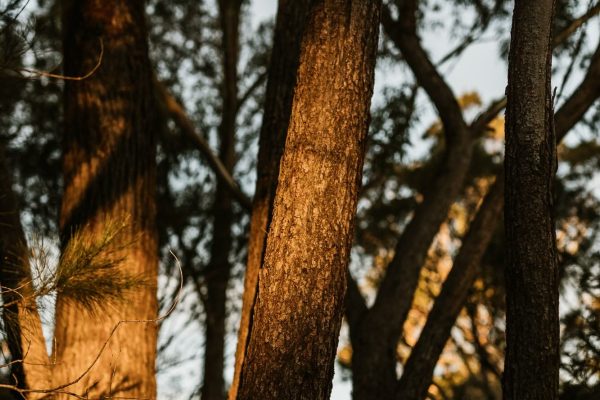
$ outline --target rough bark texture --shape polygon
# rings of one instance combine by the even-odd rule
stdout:
[[[232,197],[231,192],[223,180],[218,180],[213,208],[213,236],[211,246],[211,259],[206,271],[207,298],[205,303],[206,325],[203,384],[201,394],[202,400],[225,400],[224,366],[226,307],[226,293],[231,271],[230,254],[232,241],[231,230],[233,220]],[[239,23],[241,0],[219,0],[220,25],[222,33],[222,55],[223,81],[221,85],[222,111],[219,133],[219,158],[231,176],[235,162],[235,136],[238,88],[237,68],[239,48]]]
[[[64,191],[60,215],[61,245],[65,248],[74,232],[79,232],[90,240],[103,232],[108,221],[128,221],[123,237],[124,243],[133,242],[118,252],[125,259],[119,266],[122,273],[145,278],[146,285],[126,292],[123,301],[89,313],[71,300],[59,295],[57,300],[55,338],[57,364],[54,373],[55,384],[64,384],[77,378],[91,364],[119,320],[148,320],[157,317],[157,239],[155,223],[155,179],[156,125],[152,119],[155,114],[151,70],[148,55],[143,1],[119,1],[76,0],[63,3],[63,36],[65,74],[72,76],[82,76],[97,63],[101,40],[105,49],[101,67],[87,80],[66,82],[64,101],[65,123],[63,150]],[[157,328],[155,323],[126,323],[121,326],[89,373],[66,390],[94,398],[105,396],[121,396],[139,398],[156,398],[155,373],[156,340]]]
[[[4,189],[0,197],[0,283],[2,290],[2,314],[7,341],[13,362],[10,373],[15,378],[13,383],[22,389],[48,389],[50,385],[50,363],[45,344],[40,317],[36,305],[29,262],[27,245],[20,219],[17,200],[12,189],[12,178],[5,159],[3,147],[0,143],[0,187]],[[28,398],[35,399],[40,398],[40,395],[30,394]]]
[[[559,346],[558,275],[553,208],[553,182],[556,166],[556,143],[553,120],[552,99],[550,84],[551,68],[551,30],[554,0],[533,1],[516,0],[515,5],[511,41],[507,95],[505,171],[506,175],[505,212],[506,251],[507,344],[503,385],[504,399],[558,399]]]
[[[416,344],[413,348],[397,387],[396,398],[404,400],[420,400],[426,398],[435,366],[467,297],[469,289],[472,285],[479,271],[480,262],[495,231],[496,224],[501,219],[503,204],[503,176],[499,176],[497,181],[486,197],[470,227],[469,232],[465,238],[452,268],[432,309],[429,313],[426,323]]]
[[[239,377],[244,361],[248,335],[252,317],[252,309],[255,301],[259,271],[262,263],[266,238],[271,219],[279,172],[279,166],[284,147],[289,121],[300,53],[300,46],[303,32],[307,23],[311,0],[280,0],[278,6],[278,10],[266,92],[262,127],[260,132],[257,171],[257,181],[253,203],[248,246],[248,258],[245,276],[240,328],[239,327],[234,377],[229,392],[229,399],[234,400],[237,396],[239,385]]]
[[[329,399],[345,288],[347,264],[352,240],[353,222],[362,167],[370,101],[372,90],[380,5],[379,1],[349,0],[314,1],[310,11],[309,22],[303,35],[297,81],[284,153],[282,158],[272,221],[268,236],[263,266],[259,274],[258,290],[245,362],[242,369],[238,399]]]

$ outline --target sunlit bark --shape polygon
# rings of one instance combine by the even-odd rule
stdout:
[[[123,260],[119,267],[122,273],[144,278],[146,285],[126,292],[123,301],[88,312],[71,300],[58,295],[56,311],[55,346],[56,367],[54,373],[55,384],[64,384],[77,378],[93,363],[92,370],[66,390],[93,398],[116,396],[140,398],[155,398],[156,323],[128,323],[121,326],[97,362],[93,362],[114,326],[121,320],[144,320],[157,318],[157,239],[155,221],[155,179],[156,129],[151,69],[148,54],[143,2],[133,0],[105,2],[86,0],[64,2],[63,9],[64,70],[68,76],[80,76],[96,65],[101,45],[105,50],[99,69],[88,79],[66,82],[64,100],[65,124],[63,142],[64,191],[60,214],[61,245],[64,249],[75,231],[92,240],[104,231],[107,221],[127,222],[127,226],[120,244],[131,243],[118,251]]]
[[[237,396],[240,374],[244,361],[251,318],[251,312],[255,299],[259,272],[263,257],[266,238],[269,228],[279,172],[279,165],[284,146],[290,116],[299,58],[300,45],[303,31],[307,23],[310,0],[279,0],[278,10],[266,92],[262,127],[260,132],[257,171],[257,181],[253,203],[248,246],[248,258],[244,283],[243,302],[236,354],[234,378],[229,391],[229,399],[234,400]]]
[[[282,157],[271,225],[268,233],[264,259],[260,272],[245,361],[242,367],[238,399],[328,399],[331,389],[335,354],[342,313],[347,266],[352,238],[354,216],[363,161],[377,40],[380,2],[376,1],[327,0],[311,2],[309,22],[303,35],[298,73],[284,153]]]

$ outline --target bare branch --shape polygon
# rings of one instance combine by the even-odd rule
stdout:
[[[416,22],[417,0],[407,0],[402,3],[399,20],[394,20],[388,6],[383,6],[381,22],[386,33],[394,43],[401,51],[404,58],[410,67],[420,85],[424,88],[440,115],[448,142],[468,137],[468,128],[465,122],[459,105],[454,94],[434,65],[421,45],[416,29]]]
[[[561,107],[555,115],[555,126],[558,143],[566,134],[584,115],[594,102],[596,102],[600,95],[600,44],[594,54],[585,76],[582,81],[569,98]]]
[[[102,39],[99,39],[100,45],[100,53],[96,64],[89,72],[82,76],[68,76],[60,74],[56,74],[44,71],[36,70],[35,69],[21,68],[18,70],[32,74],[27,78],[32,78],[45,77],[63,80],[75,81],[79,81],[87,79],[93,75],[101,66],[104,53],[104,47]]]
[[[571,34],[572,34],[588,21],[599,13],[600,13],[600,3],[598,3],[587,11],[587,12],[578,18],[577,18],[566,28],[561,32],[554,37],[552,42],[552,46],[555,47],[561,44],[566,41]]]
[[[261,86],[266,79],[269,72],[265,71],[257,76],[255,80],[246,90],[240,97],[237,102],[237,110],[239,110],[252,95],[256,90],[257,88]]]
[[[567,108],[562,108],[560,113],[556,114],[557,124],[563,123],[562,118],[569,119],[569,125],[573,125],[575,121],[579,121],[591,104],[597,97],[595,93],[599,90],[600,85],[594,76],[598,74],[597,70],[600,69],[600,57],[599,50],[597,49],[584,79],[585,85],[580,85],[576,91],[580,93],[575,96],[571,96],[565,104],[570,103]],[[506,97],[503,97],[495,101],[474,120],[470,127],[472,134],[477,136],[486,128],[487,124],[493,120],[506,106]],[[566,28],[554,38],[552,45],[556,47],[568,39],[570,35],[586,22],[600,12],[600,3],[574,21],[570,26]]]
[[[208,143],[201,134],[197,132],[195,127],[181,104],[170,94],[165,86],[161,82],[156,82],[156,88],[170,116],[185,135],[194,143],[196,147],[204,156],[206,161],[218,178],[224,182],[231,191],[237,201],[247,213],[252,210],[252,202],[241,190],[239,186],[223,164],[217,155],[213,152]]]
[[[345,313],[350,330],[351,338],[355,333],[358,325],[361,320],[368,311],[368,309],[365,300],[362,295],[355,279],[351,275],[349,271],[347,273],[347,287],[345,299]]]

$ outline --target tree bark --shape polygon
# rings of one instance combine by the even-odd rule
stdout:
[[[554,127],[552,97],[550,85],[551,71],[551,29],[553,17],[554,0],[531,1],[517,0],[513,16],[507,94],[505,171],[506,175],[505,212],[506,254],[507,344],[503,382],[504,399],[558,399],[559,346],[558,279],[557,257],[553,211],[553,183],[556,167],[556,141]]]
[[[47,352],[33,287],[26,240],[21,223],[17,200],[12,188],[12,180],[5,156],[3,147],[0,143],[0,187],[4,188],[0,198],[0,283],[2,291],[2,314],[7,343],[10,351],[12,362],[10,372],[14,379],[11,383],[22,389],[50,389],[50,362]],[[36,399],[42,395],[31,393],[28,398]]]
[[[248,257],[244,283],[243,301],[236,353],[235,371],[228,398],[233,400],[237,397],[240,374],[244,361],[253,308],[256,296],[258,276],[263,259],[265,243],[271,219],[279,172],[279,166],[284,147],[290,116],[300,54],[300,46],[303,33],[307,23],[309,7],[312,0],[279,0],[266,92],[262,127],[260,132],[257,170],[257,179],[253,203],[248,246]]]
[[[225,400],[224,363],[227,289],[231,271],[230,255],[232,240],[231,229],[233,221],[232,194],[226,184],[221,180],[217,180],[216,192],[213,207],[213,236],[211,246],[211,259],[206,271],[207,300],[205,304],[206,318],[206,325],[203,384],[201,394],[202,400]],[[237,108],[238,85],[237,69],[239,49],[239,27],[241,0],[219,0],[219,17],[222,36],[222,56],[223,80],[221,84],[222,106],[221,122],[219,128],[219,158],[231,176],[235,163],[235,135]]]
[[[90,78],[79,81],[66,81],[64,97],[65,126],[63,144],[64,191],[60,215],[61,245],[64,249],[75,232],[92,241],[105,231],[107,223],[128,221],[120,245],[130,244],[116,250],[123,259],[118,268],[125,275],[144,277],[146,284],[125,293],[123,301],[89,312],[72,300],[58,294],[56,309],[55,352],[57,363],[54,373],[55,384],[59,385],[75,380],[92,364],[90,372],[66,389],[79,395],[97,398],[104,396],[119,396],[139,398],[156,398],[155,368],[157,326],[153,323],[126,323],[121,325],[95,364],[94,360],[116,325],[122,320],[148,320],[157,318],[157,236],[155,222],[155,184],[156,124],[152,119],[156,115],[144,17],[144,3],[139,1],[108,1],[80,0],[66,2],[63,7],[64,74],[71,76],[82,76],[97,63],[101,42],[105,51],[100,66]]]
[[[284,153],[282,157],[272,220],[268,235],[263,265],[260,273],[245,362],[242,368],[238,399],[328,399],[332,388],[333,367],[342,313],[348,259],[352,241],[353,223],[363,160],[377,43],[380,1],[326,0],[311,3],[309,22],[303,34],[297,80]]]

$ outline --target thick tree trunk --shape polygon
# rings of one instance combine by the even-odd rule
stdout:
[[[251,314],[256,295],[258,276],[263,259],[265,243],[271,219],[279,172],[279,166],[284,147],[290,117],[297,72],[302,34],[307,23],[309,7],[312,0],[280,0],[279,3],[269,70],[262,126],[260,134],[257,170],[257,180],[253,204],[248,247],[248,258],[245,276],[240,328],[239,327],[234,377],[229,392],[229,399],[234,400],[237,396],[239,385],[239,378],[244,360],[251,320]]]
[[[22,389],[50,389],[50,363],[45,344],[40,317],[37,308],[33,288],[26,240],[21,224],[17,200],[12,189],[12,181],[5,157],[3,147],[0,143],[0,185],[3,189],[0,199],[0,283],[2,290],[2,313],[6,338],[13,363],[10,371],[15,380],[11,383]],[[28,398],[36,399],[42,396],[31,393]]]
[[[213,210],[213,236],[211,246],[211,259],[206,272],[207,300],[205,305],[206,317],[206,333],[203,383],[201,395],[202,400],[225,400],[224,364],[226,308],[226,293],[231,271],[230,255],[232,239],[231,230],[233,220],[232,195],[224,181],[218,179]],[[220,23],[222,34],[222,54],[223,80],[221,89],[222,99],[222,112],[219,133],[220,144],[219,157],[227,171],[231,176],[235,162],[235,136],[238,88],[237,70],[239,47],[239,25],[241,0],[219,0]]]
[[[156,142],[151,67],[149,63],[143,2],[130,0],[104,2],[90,0],[66,1],[63,10],[64,73],[71,76],[82,76],[96,64],[102,42],[104,51],[100,67],[90,78],[65,84],[64,108],[65,118],[63,171],[65,186],[60,215],[61,245],[65,248],[74,232],[78,232],[87,240],[93,240],[105,231],[106,224],[127,221],[122,244],[132,243],[117,250],[123,260],[118,269],[124,274],[143,277],[147,284],[125,292],[123,301],[89,313],[72,300],[59,295],[57,300],[55,338],[57,364],[54,372],[55,384],[64,384],[77,378],[92,364],[91,370],[81,380],[65,389],[77,394],[97,398],[104,396],[120,396],[140,398],[156,398],[155,365],[157,326],[153,323],[122,323],[97,362],[93,362],[115,325],[122,320],[144,320],[157,318],[157,239],[155,221],[155,164]]]
[[[348,258],[352,241],[353,223],[363,159],[377,43],[380,1],[326,0],[312,3],[308,25],[303,35],[298,73],[285,149],[281,163],[272,221],[268,234],[263,266],[260,273],[246,357],[242,370],[238,399],[329,399],[333,369],[342,311]]]
[[[558,275],[553,208],[553,182],[556,166],[556,143],[553,120],[552,98],[550,85],[551,69],[551,34],[554,0],[529,1],[517,0],[515,4],[511,41],[507,95],[505,171],[506,175],[505,212],[506,250],[507,344],[503,385],[505,400],[558,399],[559,346]]]

